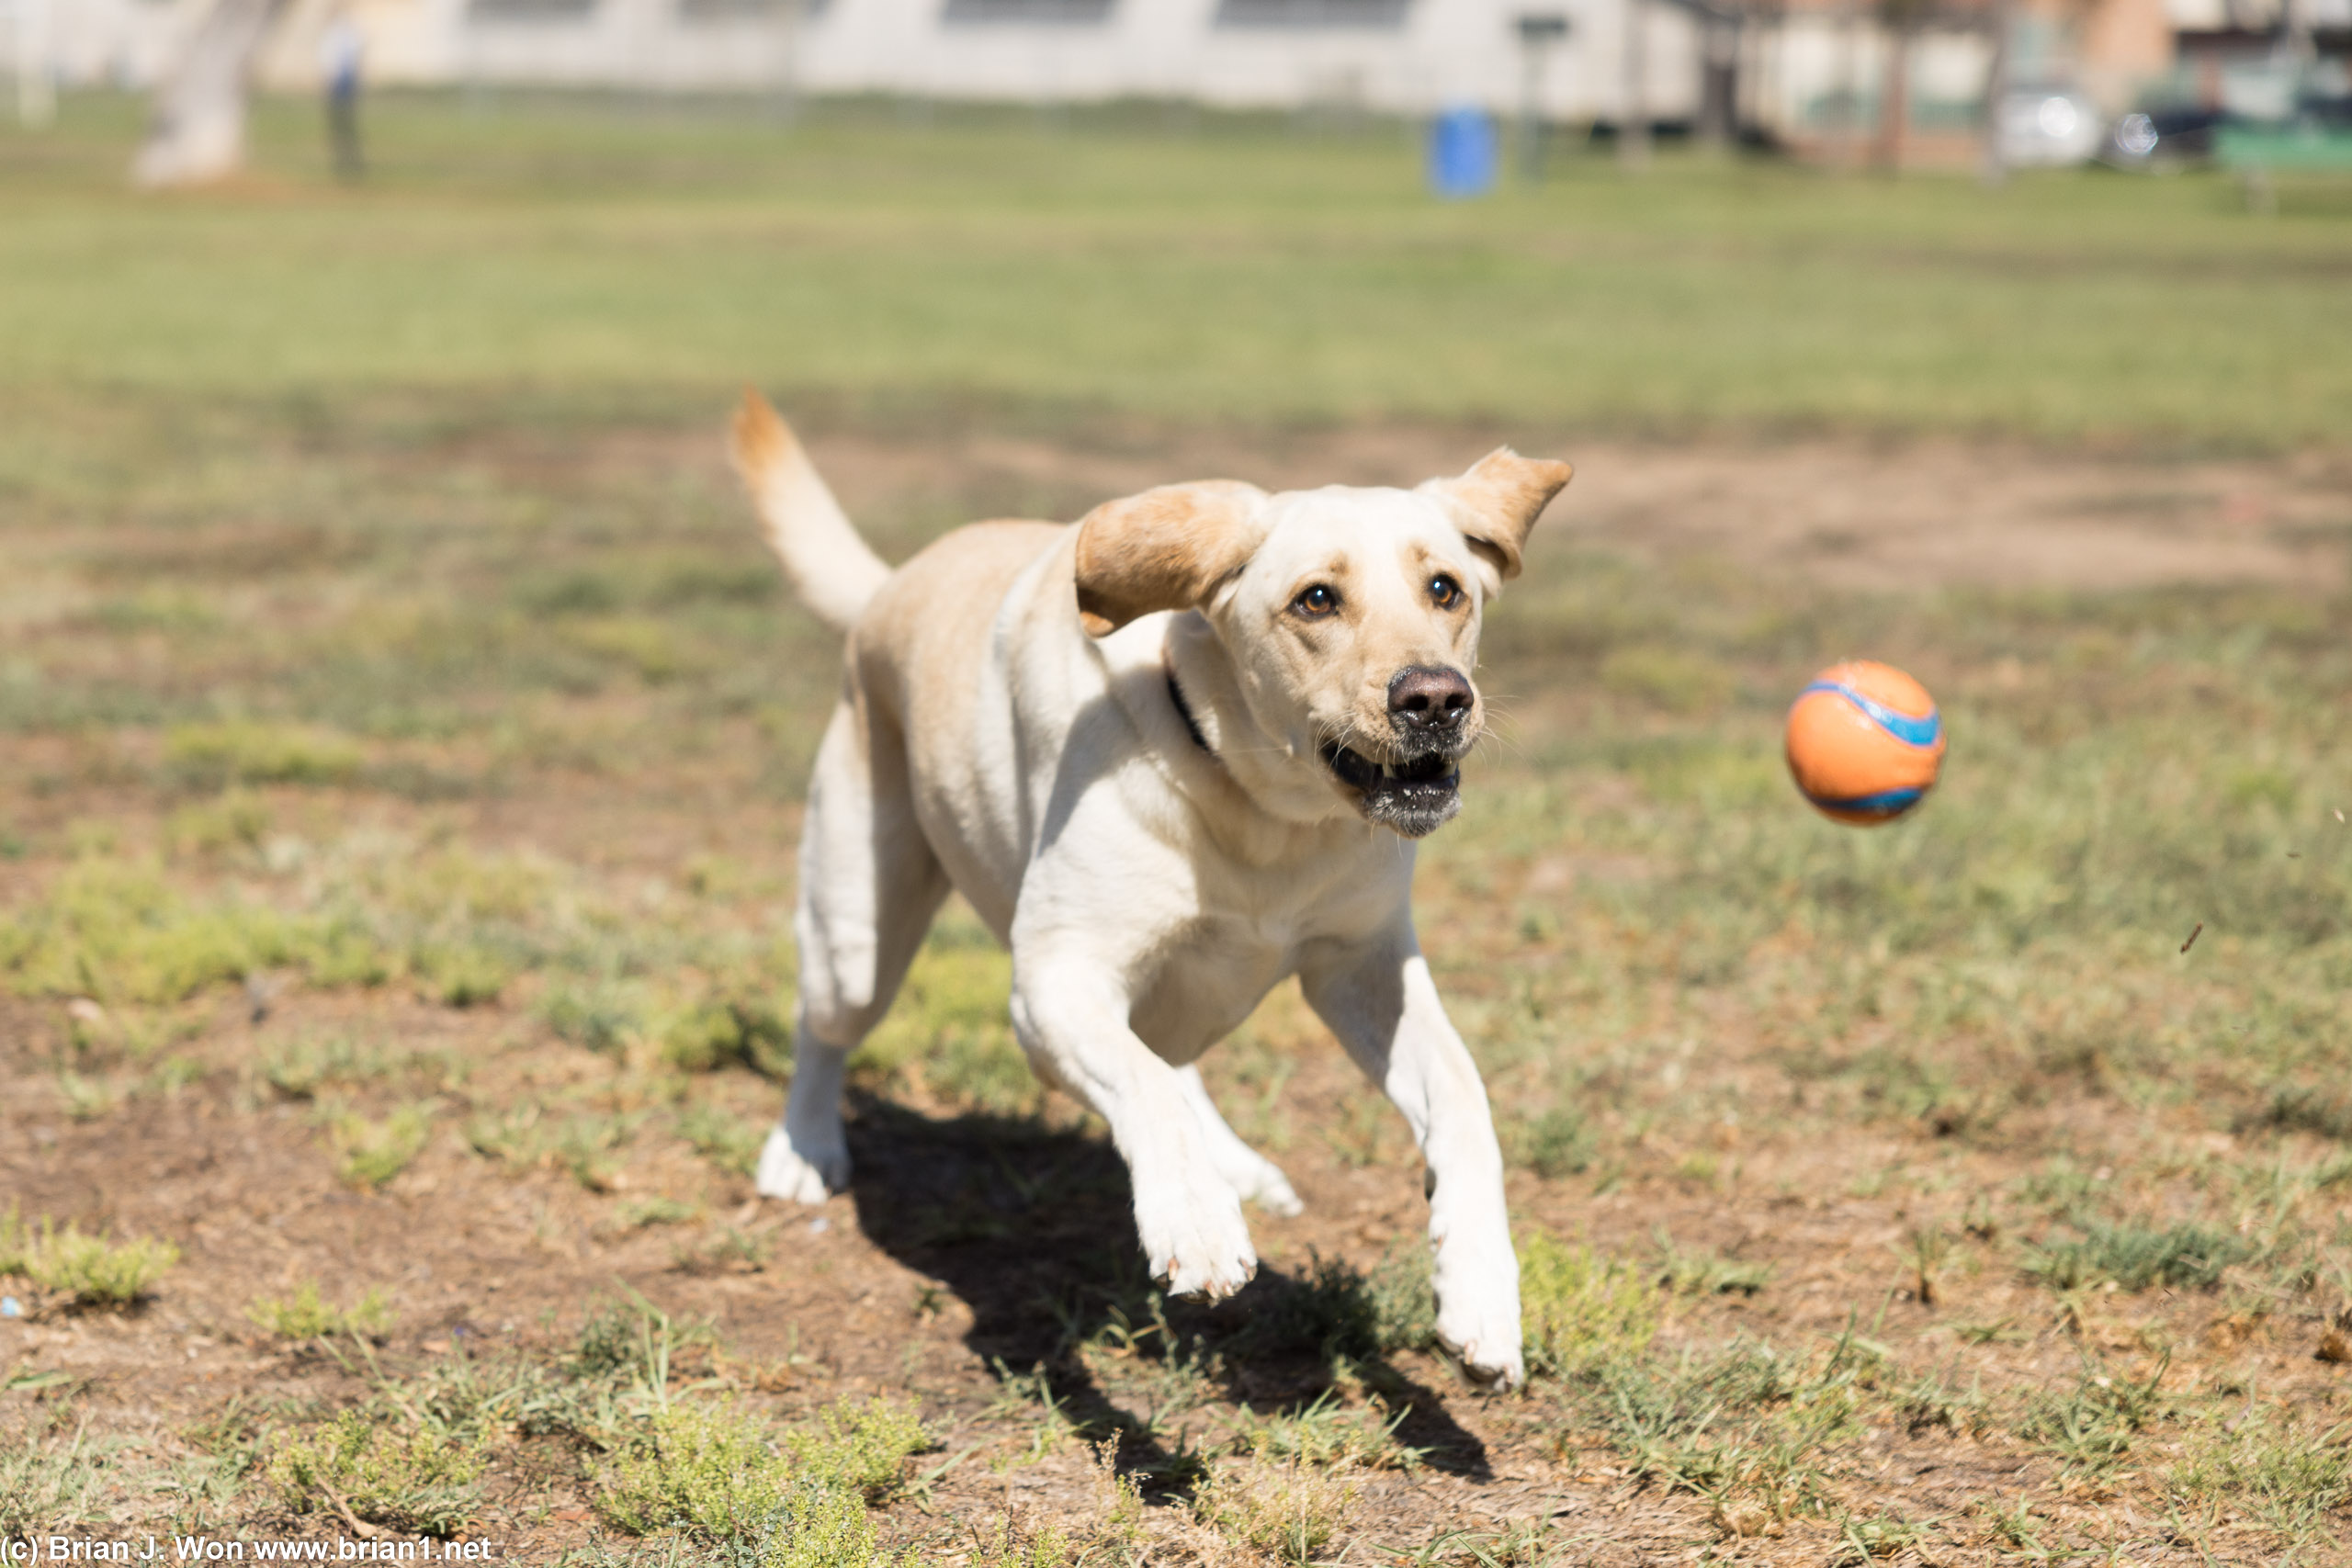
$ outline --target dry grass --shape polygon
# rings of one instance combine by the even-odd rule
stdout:
[[[1278,994],[1209,1066],[1236,1119],[1300,1181],[1307,1216],[1257,1224],[1269,1273],[1230,1309],[1163,1303],[1136,1275],[1120,1179],[1094,1131],[1031,1079],[1003,1025],[1004,960],[952,908],[855,1071],[861,1187],[814,1218],[746,1203],[745,1175],[778,1096],[790,1011],[788,760],[822,694],[753,642],[804,635],[769,605],[664,600],[685,637],[774,665],[781,698],[748,708],[717,666],[548,688],[529,663],[467,665],[465,701],[495,694],[543,738],[492,750],[470,728],[347,728],[356,769],[288,774],[258,741],[201,780],[166,729],[27,733],[38,775],[80,782],[14,794],[0,952],[17,1025],[18,1148],[48,1127],[28,1193],[87,1250],[102,1219],[201,1259],[130,1287],[164,1310],[93,1322],[176,1422],[175,1509],[332,1533],[345,1508],[408,1529],[514,1529],[563,1549],[594,1519],[653,1532],[599,1551],[636,1562],[807,1550],[999,1562],[1313,1560],[1388,1547],[1427,1562],[1578,1561],[1704,1542],[1769,1560],[1990,1561],[2128,1540],[2141,1556],[2324,1559],[2345,1517],[2335,1370],[2312,1355],[2344,1303],[2352,1159],[2335,1114],[2346,866],[2332,733],[2278,726],[2352,678],[2301,596],[2278,592],[1872,597],[1570,545],[1537,563],[1498,614],[1489,681],[1513,718],[1461,822],[1429,846],[1421,898],[1434,961],[1487,1073],[1512,1165],[1534,1386],[1512,1402],[1468,1398],[1437,1355],[1409,1156],[1389,1111],[1357,1090],[1293,995]],[[1862,836],[1815,822],[1788,796],[1769,749],[1777,695],[1828,652],[1859,645],[1910,663],[1943,695],[1960,744],[1946,788],[1916,822]],[[117,1394],[85,1394],[89,1440],[37,1421],[6,1454],[48,1517],[143,1508],[167,1461],[114,1449]],[[903,1433],[855,1465],[857,1388],[917,1400],[943,1447],[908,1461]],[[1706,705],[1669,700],[1608,660],[1626,646],[1673,647],[1721,674]],[[662,547],[714,581],[746,549],[712,474],[708,528]],[[323,569],[351,604],[400,599],[416,570],[394,554]],[[265,1279],[232,1262],[254,1205],[296,1236],[293,1271]],[[270,1332],[270,1370],[205,1385],[209,1338]],[[571,1327],[578,1298],[616,1272],[664,1306]],[[403,643],[380,669],[412,715],[445,699]],[[115,635],[97,622],[41,634],[62,671]],[[507,557],[478,543],[484,615],[505,615]],[[28,1344],[17,1402],[56,1399],[47,1351]],[[177,1187],[170,1150],[219,1147],[218,1175]],[[200,665],[206,615],[161,622]],[[390,1265],[355,1276],[339,1260],[352,1235]],[[666,805],[692,779],[723,808]]]
[[[347,1517],[507,1540],[520,1558],[636,1564],[1252,1562],[2342,1562],[2352,1202],[2352,838],[2342,555],[2352,535],[2337,459],[2067,472],[2135,547],[2227,535],[2307,564],[2297,581],[2018,588],[1896,572],[1856,587],[1829,544],[1742,555],[1635,502],[1770,457],[1785,492],[1731,491],[1767,537],[1799,539],[1818,505],[1966,467],[1942,449],[1714,454],[1605,448],[1494,614],[1482,681],[1508,721],[1472,767],[1465,814],[1422,852],[1423,940],[1498,1106],[1524,1264],[1532,1388],[1504,1400],[1464,1389],[1434,1343],[1419,1168],[1401,1129],[1285,988],[1206,1064],[1234,1122],[1291,1172],[1308,1212],[1255,1220],[1262,1277],[1226,1307],[1165,1302],[1139,1274],[1124,1174],[1098,1129],[1031,1077],[1004,1024],[1004,958],[952,907],[853,1075],[856,1190],[810,1213],[752,1201],[747,1174],[789,1070],[791,841],[839,649],[780,604],[704,416],[523,394],[363,390],[333,399],[7,396],[0,585],[0,1183],[22,1207],[1,1243],[0,1528],[350,1534]],[[1077,511],[1111,490],[1208,470],[1320,482],[1468,457],[1509,431],[1392,425],[1364,434],[1098,423],[1050,438],[827,407],[810,423],[845,495],[895,553],[964,515]],[[1818,821],[1788,791],[1774,748],[1784,697],[1819,663],[1860,651],[1904,663],[1940,695],[1955,741],[1946,784],[1914,820],[1868,835]],[[1952,560],[2046,526],[2025,489],[1936,541]],[[1970,448],[1979,468],[2039,471],[2012,448]]]

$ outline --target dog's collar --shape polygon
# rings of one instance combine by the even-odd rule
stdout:
[[[1172,669],[1163,667],[1169,695],[1193,742],[1204,752],[1214,758],[1215,753],[1204,735],[1182,691]]]

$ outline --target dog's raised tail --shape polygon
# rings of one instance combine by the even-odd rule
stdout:
[[[892,570],[860,537],[787,424],[757,391],[747,389],[730,426],[730,456],[758,511],[769,542],[800,600],[818,618],[835,630],[847,631]]]

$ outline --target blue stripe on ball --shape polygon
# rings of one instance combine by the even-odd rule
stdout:
[[[1826,809],[1853,813],[1859,815],[1891,816],[1897,815],[1917,803],[1926,792],[1923,788],[1908,787],[1846,799],[1828,798],[1815,795],[1807,795],[1815,804]]]
[[[1940,739],[1940,714],[1932,712],[1924,717],[1915,717],[1899,712],[1842,682],[1817,681],[1806,686],[1800,696],[1816,692],[1832,693],[1848,700],[1894,738],[1905,743],[1924,749],[1931,747]]]

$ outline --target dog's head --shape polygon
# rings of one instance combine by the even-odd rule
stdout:
[[[1457,478],[1431,480],[1414,490],[1332,488],[1272,495],[1230,480],[1166,487],[1098,507],[1081,522],[1076,549],[1077,600],[1088,630],[1098,637],[1153,611],[1199,610],[1230,656],[1250,716],[1259,728],[1365,818],[1413,839],[1430,833],[1459,810],[1459,761],[1485,728],[1485,708],[1472,679],[1483,606],[1521,569],[1523,543],[1539,514],[1573,473],[1567,463],[1525,459],[1501,448]]]

